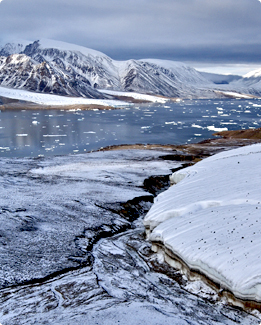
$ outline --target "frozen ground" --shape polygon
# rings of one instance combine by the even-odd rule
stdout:
[[[185,262],[189,268],[202,273],[226,290],[232,292],[237,298],[261,302],[261,244],[260,240],[261,230],[261,206],[260,187],[261,171],[260,167],[261,159],[261,144],[249,146],[217,154],[200,162],[193,166],[177,172],[172,175],[171,180],[175,185],[157,197],[153,206],[145,218],[144,223],[151,233],[149,237],[153,242],[162,244]],[[166,255],[165,257],[173,266],[175,262]]]
[[[259,324],[258,319],[243,312],[225,306],[219,303],[210,302],[190,293],[186,279],[165,264],[160,264],[150,250],[150,243],[144,240],[144,228],[137,212],[143,214],[151,207],[152,195],[144,190],[142,186],[144,179],[152,175],[162,175],[169,174],[171,169],[180,166],[180,163],[161,159],[162,151],[143,151],[128,150],[124,151],[99,152],[83,155],[30,159],[14,159],[1,158],[0,166],[0,323],[4,325],[39,324],[131,324],[216,324]]]

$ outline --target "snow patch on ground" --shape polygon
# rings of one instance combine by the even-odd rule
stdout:
[[[27,101],[42,105],[66,106],[67,105],[98,105],[105,106],[120,107],[125,106],[130,104],[122,101],[112,100],[91,99],[79,97],[68,97],[49,94],[37,93],[24,90],[7,88],[3,87],[0,87],[0,96],[14,99]]]
[[[230,96],[236,98],[242,98],[249,99],[253,98],[253,96],[245,94],[237,93],[238,92],[226,91],[215,91],[224,95]]]
[[[107,90],[99,90],[100,92],[117,96],[123,96],[130,97],[135,99],[147,101],[161,103],[165,103],[170,99],[166,98],[161,98],[163,97],[149,95],[132,92],[123,92]]]

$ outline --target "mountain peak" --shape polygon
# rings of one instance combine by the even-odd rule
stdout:
[[[107,57],[107,55],[103,53],[86,47],[73,44],[65,42],[48,39],[43,38],[43,39],[38,40],[37,43],[39,44],[39,48],[42,49],[52,48],[63,51],[68,51],[79,52],[87,56],[89,55],[103,57]]]
[[[26,44],[31,43],[28,41],[24,41],[20,40],[22,41],[14,41],[7,43],[2,47],[0,47],[0,56],[8,56],[14,54],[18,54],[24,51]]]

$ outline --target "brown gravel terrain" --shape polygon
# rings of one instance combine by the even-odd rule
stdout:
[[[261,140],[261,128],[256,129],[239,130],[229,131],[224,131],[216,133],[213,135],[224,137],[222,138],[239,139],[246,139]]]

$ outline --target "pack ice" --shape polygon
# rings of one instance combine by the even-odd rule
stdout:
[[[192,166],[174,173],[170,178],[174,185],[157,197],[152,207],[146,216],[144,222],[155,251],[162,251],[160,247],[163,247],[166,260],[175,265],[174,256],[183,261],[189,269],[205,275],[209,279],[220,286],[221,290],[225,290],[232,293],[237,298],[237,302],[244,300],[261,303],[261,193],[260,189],[261,169],[261,143],[220,153],[203,160]]]

